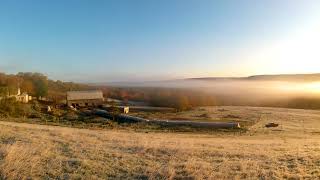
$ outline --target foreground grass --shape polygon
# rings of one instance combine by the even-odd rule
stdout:
[[[253,135],[236,136],[232,135],[219,135],[164,133],[142,133],[130,131],[106,130],[92,130],[19,123],[0,121],[0,179],[113,179],[259,179],[315,179],[320,178],[320,140],[319,135],[305,134],[301,136],[294,136],[283,134],[268,135],[264,133]]]

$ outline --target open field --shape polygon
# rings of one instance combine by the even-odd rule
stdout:
[[[195,108],[191,110],[187,111],[177,112],[140,112],[132,113],[132,115],[149,119],[153,119],[176,120],[184,120],[192,121],[215,122],[239,122],[241,125],[250,126],[259,120],[262,116],[261,112],[249,107],[248,108],[240,107],[235,107],[229,106],[231,107],[207,107]]]
[[[320,111],[300,110],[273,108],[225,107],[217,107],[219,115],[226,113],[230,115],[239,116],[243,119],[251,117],[254,121],[248,128],[248,132],[242,135],[230,133],[224,134],[168,133],[151,132],[147,133],[136,132],[132,130],[93,130],[31,124],[0,121],[0,179],[103,179],[320,179]],[[281,125],[276,128],[268,129],[263,126],[268,122],[275,122]],[[198,114],[210,112],[210,110],[199,110]],[[212,111],[210,117],[214,115],[217,111]]]
[[[268,108],[256,107],[234,106],[217,106],[215,107],[205,107],[195,108],[189,111],[175,112],[177,113],[170,112],[164,113],[156,112],[138,112],[130,113],[130,115],[150,119],[178,120],[202,121],[205,122],[239,122],[242,126],[251,128],[253,126],[256,128],[263,127],[263,123],[272,122],[279,123],[286,122],[286,124],[290,122],[295,123],[293,124],[298,125],[309,127],[317,127],[314,129],[320,129],[320,124],[315,120],[320,119],[320,111],[312,110],[291,109],[281,108]],[[311,122],[317,122],[314,124]],[[292,127],[288,128],[291,129]]]

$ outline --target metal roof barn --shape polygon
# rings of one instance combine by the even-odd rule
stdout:
[[[67,94],[67,99],[68,101],[81,100],[90,100],[99,99],[103,99],[103,95],[102,91],[97,90],[94,90],[90,91],[68,91]]]

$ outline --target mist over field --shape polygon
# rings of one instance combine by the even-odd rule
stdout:
[[[294,95],[316,96],[320,95],[320,74],[290,74],[286,75],[261,75],[245,77],[237,77],[231,78],[227,77],[223,78],[216,77],[200,78],[194,78],[174,80],[160,81],[138,82],[124,82],[102,83],[108,85],[118,87],[147,87],[170,88],[178,88],[195,89],[202,90],[206,92],[220,93],[225,94],[243,94],[250,93],[266,95],[281,95],[296,96]]]
[[[292,75],[294,79],[287,78],[281,79],[274,77],[265,77],[235,78],[202,78],[165,81],[132,83],[107,83],[107,85],[119,88],[123,90],[131,90],[135,89],[138,91],[146,91],[146,89],[153,89],[150,91],[175,91],[176,96],[180,94],[187,96],[206,96],[208,100],[207,101],[208,105],[237,105],[260,106],[285,107],[315,109],[320,108],[319,100],[320,98],[320,81],[316,78],[311,80],[305,77],[305,75],[301,75],[296,78],[297,75]],[[164,97],[164,92],[163,94],[158,96]],[[184,94],[187,92],[188,95]]]

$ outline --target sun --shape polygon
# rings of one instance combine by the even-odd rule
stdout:
[[[251,68],[247,71],[253,71],[260,74],[262,73],[271,74],[303,74],[318,73],[320,65],[320,53],[319,49],[320,45],[320,14],[318,15],[311,21],[301,26],[291,29],[286,35],[267,41],[259,46],[251,48],[252,50],[244,59],[246,65]],[[317,89],[319,85],[310,85],[316,89]]]
[[[311,92],[315,93],[319,93],[320,95],[320,82],[313,82],[315,83],[310,83],[305,85],[304,88],[305,90]]]

